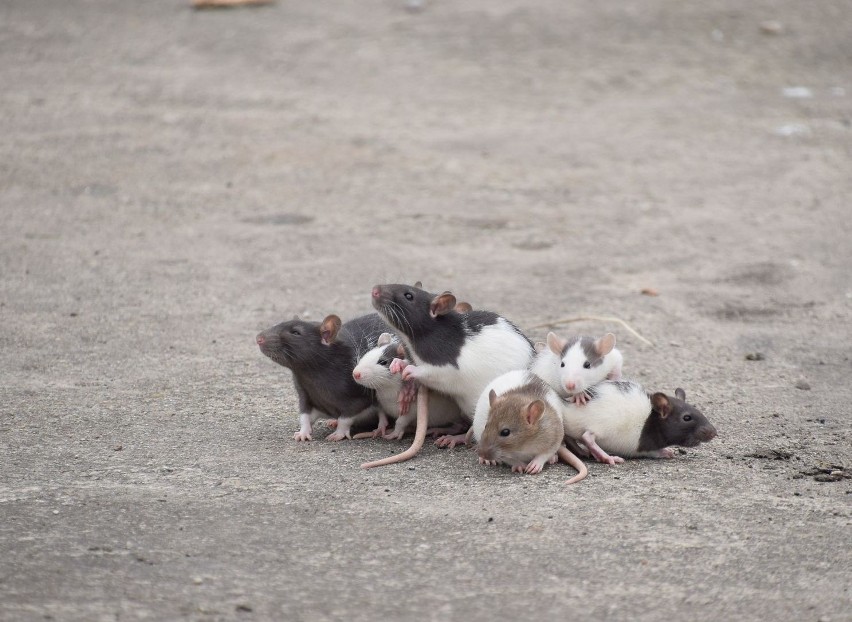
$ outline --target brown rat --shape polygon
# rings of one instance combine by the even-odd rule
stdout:
[[[477,403],[472,432],[478,443],[477,449],[480,463],[492,465],[503,463],[511,465],[513,471],[535,474],[540,472],[545,464],[556,462],[560,456],[580,472],[569,483],[582,480],[587,474],[587,469],[577,457],[562,446],[564,431],[560,410],[560,398],[549,386],[536,376],[525,370],[515,370],[502,375],[488,385]]]

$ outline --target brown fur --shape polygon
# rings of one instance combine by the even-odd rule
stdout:
[[[479,443],[478,451],[480,456],[487,460],[494,460],[515,466],[527,463],[535,457],[544,454],[555,454],[562,443],[564,431],[560,416],[543,398],[541,386],[530,385],[506,392],[499,397],[494,395],[492,401],[488,419]],[[506,429],[510,432],[508,436],[501,436],[500,431]]]

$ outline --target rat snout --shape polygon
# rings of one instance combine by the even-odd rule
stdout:
[[[357,370],[357,369],[353,371],[353,378],[356,380],[360,380],[362,376],[362,375],[361,371]]]
[[[576,383],[573,381],[567,381],[565,384],[567,390],[572,391],[576,390]]]
[[[477,452],[479,457],[485,460],[495,460],[494,452],[494,448],[491,444],[486,445],[481,442],[477,448]]]
[[[699,440],[703,442],[707,442],[711,440],[716,437],[717,433],[715,427],[710,424],[705,425],[707,426],[703,426],[697,431],[696,435]]]
[[[377,285],[372,288],[372,296],[375,300],[376,299],[380,297],[382,293],[380,286]]]
[[[265,343],[266,339],[263,333],[261,333],[256,336],[256,341],[257,345],[262,347]]]

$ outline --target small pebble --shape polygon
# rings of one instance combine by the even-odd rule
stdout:
[[[235,608],[237,612],[252,612],[253,610],[254,609],[250,606],[245,604],[240,604],[235,606]]]
[[[646,296],[655,297],[659,296],[659,292],[657,289],[653,288],[644,288],[641,290],[641,294]]]
[[[809,390],[811,389],[811,385],[806,381],[802,379],[803,380],[798,380],[795,384],[795,388],[802,390]]]
[[[755,352],[753,353],[749,353],[745,355],[745,359],[751,361],[761,361],[765,359],[764,353],[759,352]]]
[[[204,582],[202,577],[194,577],[192,581],[193,581],[193,584],[198,585],[202,585],[203,583]]]
[[[780,126],[775,129],[774,133],[779,136],[785,137],[800,136],[806,136],[810,134],[810,129],[807,125],[799,123],[793,123]]]
[[[813,97],[813,93],[810,88],[801,86],[794,86],[790,87],[785,87],[781,90],[784,97],[794,99],[809,99]]]
[[[768,20],[761,23],[759,27],[761,32],[768,35],[779,35],[785,33],[785,28],[784,24],[776,20]]]

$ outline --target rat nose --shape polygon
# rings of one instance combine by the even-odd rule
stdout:
[[[707,425],[709,426],[704,427],[699,430],[697,435],[700,440],[706,443],[716,437],[717,433],[716,429],[711,425]]]
[[[478,456],[485,460],[493,460],[494,458],[493,446],[480,444],[477,450]]]
[[[572,381],[568,381],[570,382],[566,382],[566,388],[569,390],[573,391],[576,387],[576,383]]]
[[[265,342],[265,338],[262,334],[258,334],[256,338],[256,341],[259,346],[263,346]]]
[[[381,293],[381,290],[379,286],[374,286],[372,289],[372,298],[376,298],[380,297]]]
[[[360,371],[353,371],[353,378],[356,380],[362,379],[361,378],[362,375]]]

